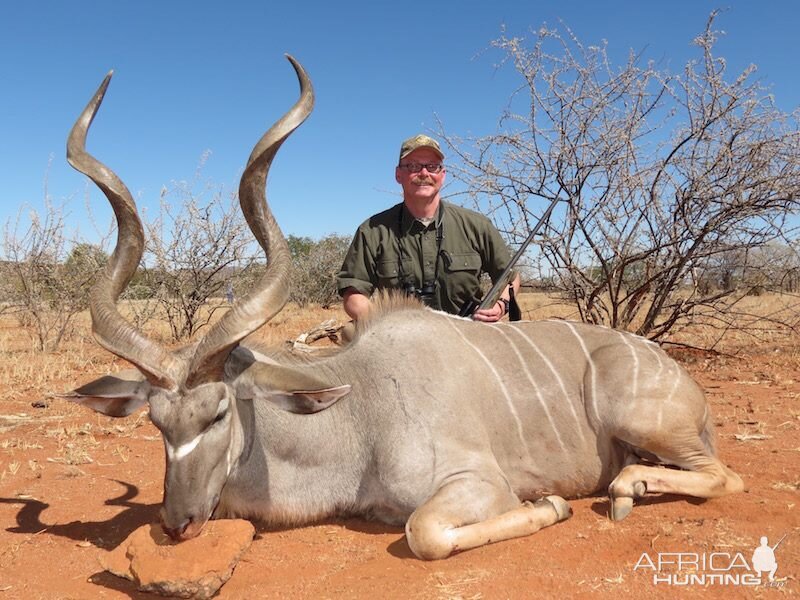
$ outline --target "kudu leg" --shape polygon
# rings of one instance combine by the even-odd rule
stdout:
[[[739,476],[715,458],[706,457],[700,465],[692,465],[693,470],[687,471],[638,464],[626,466],[609,486],[609,494],[611,505],[610,517],[616,521],[622,520],[631,512],[634,498],[642,497],[646,492],[655,493],[672,493],[704,498],[714,498],[742,491],[745,486]]]
[[[467,482],[462,480],[444,486],[430,499],[412,514],[406,525],[406,537],[412,552],[419,558],[428,560],[443,559],[455,552],[474,548],[491,543],[528,535],[571,516],[571,509],[563,497],[549,496],[534,503],[519,501],[513,494],[504,490],[500,493],[495,489],[484,490],[489,486],[484,482]]]

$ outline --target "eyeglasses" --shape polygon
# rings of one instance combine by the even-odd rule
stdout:
[[[397,165],[398,167],[406,170],[412,173],[419,173],[424,169],[433,174],[438,174],[444,170],[444,165],[440,163],[425,163],[409,162],[409,163]]]

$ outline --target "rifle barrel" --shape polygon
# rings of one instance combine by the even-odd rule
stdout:
[[[787,536],[789,534],[784,534],[781,538],[772,548],[773,552],[778,547]]]
[[[511,271],[522,256],[543,224],[548,220],[555,206],[560,200],[560,198],[554,198],[546,210],[539,219],[525,240],[511,259],[503,272],[484,297],[478,306],[478,310],[484,310],[492,307],[496,302],[503,290],[508,284],[507,278]]]

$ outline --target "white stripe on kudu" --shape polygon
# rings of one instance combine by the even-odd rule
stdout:
[[[562,449],[567,452],[567,447],[563,441],[553,418],[537,384],[529,369],[526,361],[514,343],[499,327],[492,328],[505,338],[508,347],[512,349],[517,357],[534,391],[539,402]]]
[[[545,364],[557,382],[564,396],[564,401],[569,408],[572,415],[576,423],[575,431],[580,435],[582,443],[585,445],[586,441],[582,425],[566,387],[565,383],[555,367],[549,359],[530,338],[526,335],[514,324],[503,324],[504,326],[509,327],[521,337],[536,353]]]
[[[576,425],[575,429],[581,437],[581,441],[586,445],[586,436],[583,435],[583,427],[573,404],[570,400],[569,393],[563,379],[554,365],[532,340],[521,331],[516,325],[509,323],[508,325],[520,335],[520,336],[539,356],[555,378],[564,396],[564,400],[569,408]]]
[[[643,340],[644,346],[647,350],[651,352],[656,358],[658,365],[658,369],[655,375],[652,379],[658,381],[662,374],[664,367],[664,361],[663,361],[660,353],[656,351],[657,345],[653,342],[649,340]]]
[[[517,412],[513,404],[509,393],[502,379],[494,366],[480,349],[469,341],[463,333],[457,327],[452,320],[448,319],[446,321],[459,336],[463,340],[465,344],[472,348],[481,358],[489,369],[494,375],[505,398],[511,414],[515,421],[520,441],[525,449],[527,455],[531,456],[525,440],[521,421]]]
[[[681,380],[680,374],[680,370],[676,362],[674,365],[675,376],[673,378],[672,386],[666,400],[659,405],[659,410],[657,420],[657,428],[661,429],[664,409],[665,405],[671,404],[676,391]]]
[[[627,338],[626,334],[620,331],[616,331],[626,346],[630,351],[633,362],[633,370],[631,390],[631,398],[635,401],[638,396],[639,372],[640,362],[634,347]]]
[[[597,406],[597,394],[596,371],[594,363],[583,339],[581,338],[576,329],[569,321],[557,321],[564,324],[573,334],[578,341],[586,359],[589,367],[591,385],[590,387],[591,403],[597,423],[601,421],[601,419]]]

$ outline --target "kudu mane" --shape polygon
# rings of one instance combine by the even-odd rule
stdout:
[[[356,322],[356,336],[358,337],[370,329],[384,317],[390,314],[407,311],[418,312],[425,311],[425,306],[416,298],[401,292],[392,290],[379,290],[371,300],[370,310],[367,316]],[[408,316],[413,319],[413,314]]]

